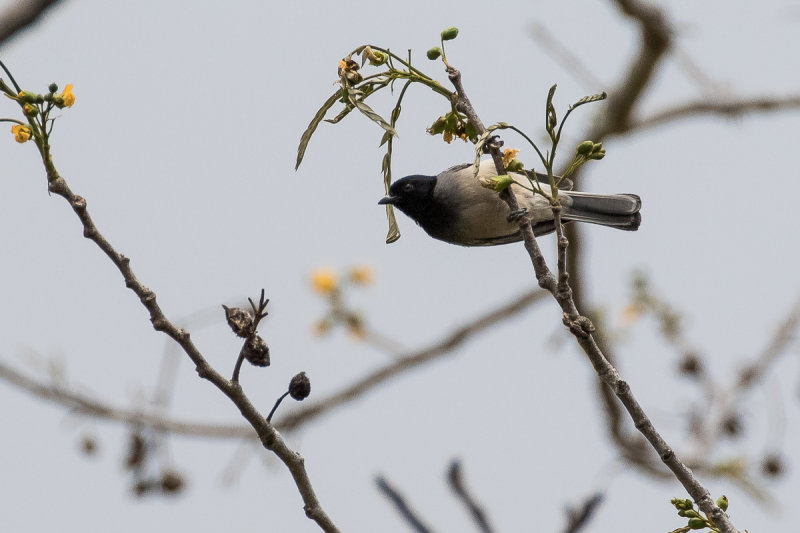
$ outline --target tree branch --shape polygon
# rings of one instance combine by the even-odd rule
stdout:
[[[54,5],[59,3],[60,0],[28,0],[14,2],[5,9],[0,15],[0,46],[9,40],[22,30],[35,23]]]
[[[97,229],[88,212],[86,200],[72,192],[63,178],[57,175],[49,177],[49,191],[62,197],[69,203],[82,223],[85,237],[93,241],[111,260],[123,276],[126,286],[136,294],[149,313],[151,322],[156,331],[162,331],[177,342],[194,363],[199,376],[211,382],[236,405],[243,417],[252,425],[265,448],[273,451],[288,468],[304,501],[306,515],[317,523],[324,531],[332,533],[338,530],[321,506],[311,484],[304,466],[304,459],[286,445],[278,431],[259,412],[249,400],[238,383],[230,381],[214,370],[191,340],[189,332],[178,328],[167,319],[157,302],[155,293],[140,283],[130,267],[129,259],[116,251]]]
[[[563,322],[574,336],[602,381],[611,389],[626,409],[635,426],[642,434],[701,509],[724,533],[733,533],[737,531],[723,511],[717,506],[707,490],[698,482],[691,471],[679,458],[657,431],[634,396],[628,384],[621,377],[617,370],[605,356],[592,335],[594,327],[589,319],[579,314],[571,290],[559,290],[561,283],[550,271],[537,243],[529,220],[521,220],[520,231],[539,284],[553,295],[563,312]],[[462,87],[460,72],[451,66],[447,66],[448,75],[456,90],[457,96],[456,107],[465,114],[481,135],[486,131]],[[662,13],[657,10],[630,0],[617,0],[625,13],[642,18],[644,27],[666,28]],[[646,50],[648,42],[661,56],[669,43],[669,32],[661,34],[643,36]],[[507,189],[500,195],[512,212],[518,211],[518,204],[513,194]],[[631,100],[644,88],[646,81],[633,79],[628,88]],[[499,175],[504,172],[498,146],[490,148]],[[642,58],[641,63],[648,63],[653,69],[657,59]],[[566,247],[567,239],[559,239],[559,247]]]

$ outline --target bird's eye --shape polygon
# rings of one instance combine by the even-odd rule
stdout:
[[[405,183],[403,187],[404,192],[412,192],[414,189],[414,185],[411,183]]]

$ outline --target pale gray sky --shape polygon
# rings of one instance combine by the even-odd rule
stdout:
[[[42,92],[50,82],[73,83],[78,102],[57,121],[53,142],[54,161],[75,192],[85,197],[97,224],[175,320],[207,308],[219,309],[216,324],[191,333],[216,368],[228,375],[239,350],[219,308],[265,288],[272,301],[262,332],[273,350],[270,369],[243,368],[243,387],[266,413],[295,372],[306,370],[319,397],[387,361],[386,356],[350,340],[342,331],[321,340],[309,332],[326,307],[307,285],[314,267],[373,266],[376,284],[350,296],[372,325],[412,347],[422,346],[534,282],[522,245],[467,250],[432,240],[400,214],[401,240],[386,246],[378,128],[355,113],[337,126],[321,125],[298,172],[293,169],[298,138],[317,108],[333,91],[338,59],[363,42],[414,52],[419,67],[447,82],[440,65],[423,58],[444,27],[456,25],[462,32],[447,50],[484,122],[510,121],[538,135],[546,90],[557,81],[559,111],[583,95],[609,89],[636,50],[638,33],[605,2],[245,2],[65,1],[35,26],[0,49],[0,56],[25,88]],[[471,524],[444,484],[445,467],[454,455],[465,461],[467,479],[500,531],[558,531],[564,523],[563,508],[597,489],[609,490],[591,531],[666,531],[683,525],[667,501],[684,494],[675,481],[659,485],[635,473],[615,473],[615,451],[606,440],[589,365],[569,340],[554,351],[548,341],[560,328],[560,312],[551,300],[476,339],[454,357],[421,369],[286,438],[303,455],[323,506],[343,531],[408,531],[372,484],[375,473],[388,475],[438,531],[469,531]],[[795,165],[798,112],[729,119],[707,118],[685,121],[606,143],[608,157],[591,168],[584,189],[640,194],[644,221],[637,234],[590,227],[591,293],[615,321],[626,302],[631,271],[642,268],[687,316],[689,336],[703,349],[714,372],[726,377],[761,348],[799,293],[800,256],[795,252],[799,177]],[[283,464],[253,459],[234,487],[222,487],[220,479],[238,444],[175,437],[169,445],[174,465],[188,475],[190,487],[175,500],[131,498],[121,468],[125,432],[116,424],[86,422],[4,384],[0,386],[0,418],[4,419],[0,527],[4,531],[316,531]],[[36,357],[63,361],[70,384],[124,406],[136,406],[153,385],[165,342],[109,261],[83,236],[77,219],[62,198],[46,195],[45,176],[32,145],[19,146],[8,137],[0,145],[3,248],[0,358],[34,374]],[[729,1],[665,3],[676,25],[678,47],[730,96],[796,93],[799,10],[794,2],[778,1],[732,9]],[[646,321],[618,349],[621,371],[674,448],[687,450],[682,416],[697,393],[673,375],[674,357]],[[394,154],[394,174],[433,173],[472,158],[472,146],[433,139],[423,129],[447,109],[441,100],[416,87],[406,98]],[[727,493],[736,527],[768,532],[796,524],[789,502],[800,496],[797,474],[792,472],[770,490],[785,505],[768,511],[730,483],[708,481],[712,494]],[[213,386],[198,379],[187,359],[181,363],[173,410],[181,418],[238,423],[238,412]],[[651,111],[708,93],[672,58],[657,77],[641,111]],[[532,23],[544,24],[610,86],[582,87],[527,33]],[[797,448],[797,358],[787,356],[767,382],[786,408],[785,450]],[[769,444],[762,413],[775,399],[758,391],[747,398],[750,453]],[[100,437],[100,459],[87,461],[75,450],[83,427]],[[593,113],[577,112],[567,132],[579,136]],[[383,97],[373,105],[387,116],[391,103]],[[0,117],[16,112],[10,102],[3,102]]]

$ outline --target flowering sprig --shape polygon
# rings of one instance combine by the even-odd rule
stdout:
[[[396,124],[401,112],[401,104],[407,89],[415,83],[426,87],[447,100],[449,111],[433,123],[429,130],[431,134],[442,134],[445,141],[450,143],[455,137],[477,142],[477,129],[467,121],[466,116],[455,109],[456,94],[431,77],[412,65],[410,51],[406,58],[399,57],[388,49],[373,45],[362,45],[352,51],[339,61],[337,69],[337,89],[318,110],[301,136],[296,159],[296,169],[301,164],[310,138],[323,120],[335,125],[355,109],[382,128],[383,132],[380,145],[387,145],[382,164],[384,187],[387,193],[392,180],[391,163],[393,140],[397,135]],[[405,82],[388,119],[375,111],[365,102],[369,96],[388,87],[391,91],[398,80]],[[386,243],[395,242],[400,236],[392,206],[386,204],[389,227]],[[457,28],[449,28],[441,33],[442,48],[444,41],[454,39],[458,33]],[[338,103],[344,106],[334,118],[325,119],[326,114]],[[381,69],[377,73],[364,75],[361,70],[368,62],[370,66]],[[442,49],[437,48],[442,58],[446,62]],[[356,61],[360,56],[361,62]]]
[[[551,143],[551,149],[543,152],[531,138],[517,127],[505,122],[499,122],[487,127],[476,144],[475,157],[473,169],[475,177],[477,177],[480,160],[487,146],[495,137],[494,132],[498,130],[512,130],[525,139],[534,149],[542,162],[550,189],[549,193],[545,193],[539,180],[539,175],[534,172],[525,172],[524,165],[516,159],[517,149],[510,157],[511,161],[506,162],[509,152],[508,148],[504,157],[504,165],[509,172],[524,172],[527,177],[528,185],[516,181],[517,184],[535,193],[540,194],[550,199],[554,206],[557,205],[559,187],[566,178],[588,161],[601,159],[606,155],[602,143],[594,143],[590,141],[584,141],[578,145],[574,156],[563,175],[555,177],[553,170],[557,148],[561,139],[563,126],[573,110],[585,104],[602,100],[607,97],[605,92],[584,97],[570,106],[559,123],[553,102],[557,86],[553,85],[548,94],[545,117],[545,128]],[[486,187],[498,190],[494,183],[482,183]]]
[[[49,140],[56,119],[50,116],[52,112],[73,106],[76,100],[72,84],[67,84],[59,94],[57,84],[51,82],[46,93],[40,94],[21,89],[7,67],[0,60],[0,66],[8,78],[12,86],[8,85],[4,79],[0,77],[0,92],[20,106],[25,121],[8,118],[0,118],[0,122],[8,122],[12,124],[11,132],[17,142],[22,143],[32,140],[37,147],[42,157],[46,169],[49,182],[55,181],[59,176],[52,162]]]

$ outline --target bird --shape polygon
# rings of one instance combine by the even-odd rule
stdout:
[[[434,176],[424,175],[412,175],[404,177],[391,184],[388,195],[378,200],[380,205],[392,205],[411,218],[431,237],[452,244],[464,246],[490,246],[512,243],[522,240],[518,217],[524,216],[530,219],[535,235],[540,236],[554,231],[555,227],[550,199],[523,188],[520,184],[531,187],[527,177],[518,173],[511,173],[514,182],[510,187],[521,209],[514,214],[496,191],[481,185],[481,181],[498,175],[492,158],[480,162],[478,177],[474,177],[473,164],[467,163],[451,167]],[[558,196],[562,209],[562,222],[586,222],[629,231],[638,230],[641,220],[641,198],[634,194],[600,194],[571,191],[572,183],[567,179],[561,179]],[[549,196],[550,190],[546,175],[537,174],[542,191]]]

